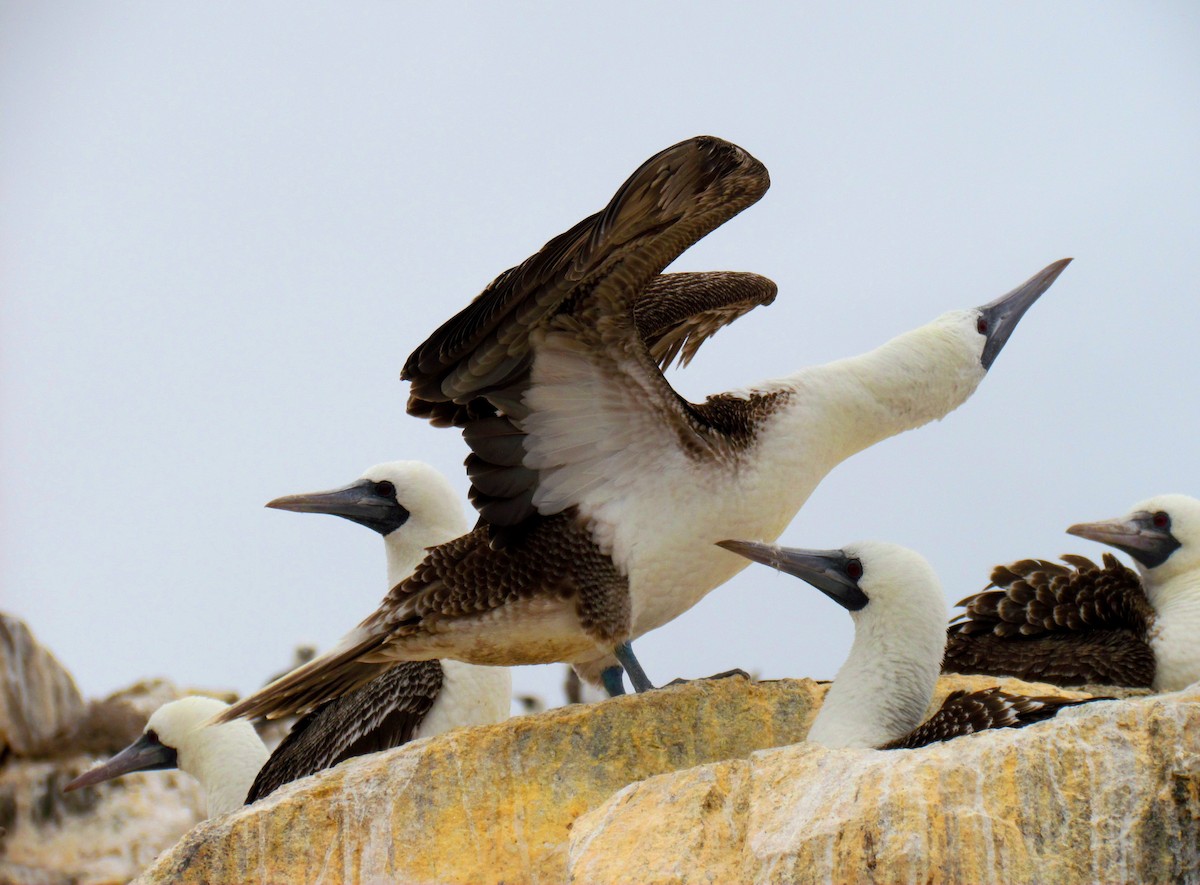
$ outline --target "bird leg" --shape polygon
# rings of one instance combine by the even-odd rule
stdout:
[[[620,666],[612,666],[601,671],[601,680],[604,687],[610,697],[614,697],[626,694],[623,679],[624,669]]]
[[[641,693],[655,688],[647,676],[634,654],[630,642],[625,642],[615,647],[614,654],[628,675],[636,693]]]

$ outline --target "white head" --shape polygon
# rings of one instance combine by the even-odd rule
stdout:
[[[1183,494],[1168,494],[1154,497],[1136,504],[1128,515],[1115,519],[1074,525],[1067,529],[1068,533],[1110,545],[1129,554],[1142,574],[1152,601],[1155,590],[1179,576],[1200,570],[1200,500]]]
[[[448,481],[430,465],[417,461],[394,461],[372,466],[356,481],[344,487],[322,492],[284,496],[270,502],[265,506],[276,509],[337,515],[372,529],[384,537],[388,556],[389,582],[394,585],[407,576],[423,556],[426,549],[456,538],[467,531],[467,523],[458,496]]]
[[[140,738],[105,763],[85,773],[66,786],[67,791],[94,784],[133,772],[177,768],[196,778],[206,791],[210,817],[242,806],[255,776],[268,757],[268,753],[252,724],[244,720],[218,725],[209,724],[211,719],[229,707],[227,703],[208,697],[186,697],[163,705],[152,714]]]
[[[876,747],[906,734],[920,723],[929,704],[940,672],[946,637],[947,608],[939,580],[931,565],[918,553],[893,543],[862,541],[837,550],[805,550],[727,540],[721,546],[807,581],[849,611],[856,627],[852,650],[839,672],[810,731],[809,739],[830,746]]]

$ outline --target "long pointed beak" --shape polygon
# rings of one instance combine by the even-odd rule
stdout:
[[[728,540],[717,542],[718,546],[801,579],[820,590],[840,605],[851,611],[859,611],[870,601],[855,581],[846,574],[846,567],[850,559],[843,550],[809,550],[797,548],[788,548],[754,542]]]
[[[319,492],[283,496],[268,502],[265,507],[296,512],[330,514],[351,520],[386,535],[399,528],[407,521],[409,514],[396,500],[394,496],[381,495],[375,491],[375,482],[364,479],[341,488]]]
[[[1148,569],[1163,563],[1180,546],[1180,542],[1172,535],[1169,529],[1161,529],[1153,525],[1153,514],[1140,512],[1127,517],[1073,525],[1066,529],[1067,533],[1111,546],[1126,552]]]
[[[139,739],[104,763],[86,772],[73,780],[64,787],[64,792],[69,792],[115,778],[125,774],[140,771],[177,768],[177,755],[175,749],[167,747],[148,734],[143,734]]]
[[[1007,294],[979,308],[982,323],[986,323],[986,340],[981,359],[984,369],[988,370],[1027,310],[1055,281],[1073,258],[1065,258],[1053,263]]]

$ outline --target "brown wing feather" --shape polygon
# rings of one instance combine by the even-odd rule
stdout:
[[[966,608],[950,623],[943,671],[1011,676],[1069,686],[1091,683],[1137,686],[1150,685],[1154,675],[1154,656],[1144,638],[1154,615],[1137,574],[1106,553],[1101,567],[1081,556],[1063,556],[1064,565],[1044,560],[1024,560],[994,569],[989,588],[957,603]]]
[[[907,735],[884,745],[878,749],[912,749],[984,730],[998,728],[1018,728],[1053,717],[1062,708],[1110,698],[1072,699],[1048,696],[1023,696],[1006,692],[998,687],[967,693],[964,689],[952,692],[937,712]]]
[[[564,332],[585,351],[610,350],[649,378],[663,400],[677,399],[655,364],[677,347],[690,354],[721,325],[753,306],[736,302],[768,298],[760,282],[731,281],[707,289],[707,309],[727,316],[696,317],[694,307],[682,307],[665,323],[653,316],[646,320],[660,354],[652,359],[634,316],[647,291],[672,288],[672,281],[655,281],[662,269],[694,242],[760,198],[770,183],[764,166],[740,148],[709,136],[676,144],[648,160],[619,189],[606,208],[550,241],[540,252],[498,277],[476,300],[440,328],[409,357],[401,376],[412,383],[409,412],[440,424],[462,425],[472,453],[467,466],[472,483],[471,498],[499,547],[513,539],[502,527],[516,527],[535,515],[533,500],[540,475],[514,456],[513,443],[520,444],[528,411],[525,395],[533,358],[551,328]],[[480,432],[471,432],[476,423],[487,424]]]
[[[297,722],[260,771],[248,793],[245,804],[251,804],[284,784],[329,768],[346,759],[399,746],[409,741],[437,698],[442,686],[442,668],[438,661],[403,662],[360,688],[324,704]]]
[[[654,278],[633,305],[635,323],[639,337],[660,369],[664,371],[678,358],[680,367],[684,367],[692,360],[702,344],[720,330],[756,307],[772,304],[778,289],[773,281],[756,274],[732,272],[668,273]]]

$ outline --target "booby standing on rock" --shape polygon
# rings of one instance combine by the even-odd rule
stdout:
[[[134,772],[178,768],[198,780],[207,795],[207,816],[214,817],[243,806],[250,786],[269,754],[253,726],[248,721],[236,721],[217,725],[211,724],[211,719],[228,708],[228,704],[212,698],[191,696],[164,704],[151,715],[141,737],[114,757],[74,779],[64,789],[68,792]]]
[[[1064,685],[1103,684],[1154,688],[1159,691],[1176,691],[1200,679],[1200,500],[1182,494],[1157,496],[1140,503],[1124,518],[1070,526],[1068,533],[1107,544],[1131,555],[1137,567],[1137,574],[1106,552],[1102,567],[1081,556],[1062,556],[1066,566],[1043,560],[1026,560],[994,569],[989,588],[958,603],[966,609],[951,623],[944,667],[949,672],[1007,675]]]
[[[862,542],[837,550],[807,550],[740,541],[724,541],[719,546],[807,581],[849,611],[855,623],[855,637],[849,656],[837,674],[806,739],[833,748],[911,749],[983,730],[1004,727],[1019,727],[1053,717],[1060,708],[1087,702],[1055,697],[1025,697],[994,688],[974,692],[958,691],[951,693],[937,712],[922,724],[937,682],[945,641],[946,607],[939,580],[928,562],[912,550],[890,543]]]
[[[615,653],[640,691],[652,686],[629,655],[629,641],[677,617],[745,566],[744,560],[712,546],[730,534],[774,539],[833,466],[878,441],[942,417],[965,401],[978,386],[1026,309],[1054,282],[1069,260],[1054,263],[1009,294],[982,307],[953,311],[864,355],[812,368],[750,389],[711,396],[701,405],[682,400],[657,368],[638,325],[637,300],[658,273],[691,244],[761,197],[769,184],[765,167],[741,148],[712,137],[698,137],[653,156],[626,181],[606,208],[554,239],[525,263],[506,272],[414,352],[402,373],[412,384],[409,412],[460,427],[473,453],[467,463],[481,524],[471,533],[433,550],[407,581],[394,588],[378,609],[325,655],[240,703],[226,715],[282,715],[310,708],[363,683],[398,661],[445,656],[493,664],[592,661]],[[681,317],[721,311],[720,292],[707,301],[669,304]]]
[[[403,662],[356,690],[325,704],[299,720],[262,768],[245,799],[252,803],[285,783],[324,770],[345,759],[398,746],[415,739],[436,735],[454,728],[500,722],[510,716],[512,692],[511,673],[507,667],[478,666],[452,660]],[[396,461],[377,465],[365,471],[360,479],[341,489],[282,497],[267,503],[267,507],[300,512],[335,514],[372,529],[384,537],[389,588],[407,578],[429,548],[450,540],[467,531],[462,508],[450,483],[430,465],[415,461]]]

